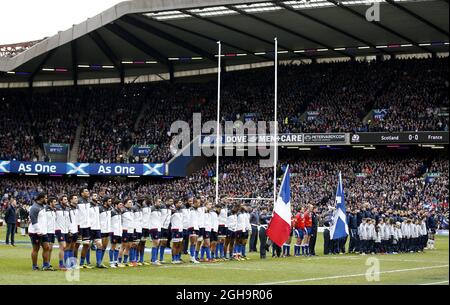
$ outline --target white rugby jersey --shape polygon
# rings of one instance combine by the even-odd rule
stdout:
[[[366,225],[365,223],[361,223],[359,227],[358,228],[358,233],[360,240],[367,240]]]
[[[71,207],[69,209],[69,223],[68,230],[69,228],[69,233],[73,234],[77,234],[78,232],[78,214],[79,210],[77,208]]]
[[[414,229],[414,224],[412,223],[410,224],[408,224],[407,227],[409,232],[408,235],[409,238],[413,238],[414,232],[413,233]]]
[[[133,213],[133,221],[134,231],[135,229],[137,233],[142,233],[142,211],[140,207],[136,206],[132,209]]]
[[[47,230],[47,234],[55,234],[56,222],[56,211],[51,208],[48,205],[45,210],[46,216]]]
[[[385,234],[388,240],[389,239],[393,236],[393,230],[391,225],[390,224],[386,224],[385,229]]]
[[[245,214],[246,227],[246,231],[251,231],[250,215],[251,214],[247,212],[243,214]]]
[[[204,219],[203,224],[206,232],[210,232],[212,228],[211,213],[209,212],[205,212],[204,217]]]
[[[214,232],[218,232],[219,224],[219,217],[216,211],[212,211],[210,212],[211,226],[211,231]]]
[[[122,230],[125,231],[130,232],[130,233],[134,231],[134,217],[133,213],[130,209],[126,208],[125,208],[121,216],[122,222]]]
[[[420,235],[424,236],[428,235],[427,228],[425,221],[422,221],[420,227],[421,231],[420,229]]]
[[[421,235],[419,235],[420,226],[416,224],[412,224],[412,238],[417,238]]]
[[[396,229],[393,227],[392,226],[391,230],[393,238],[394,241],[398,241],[398,237]]]
[[[367,240],[376,240],[377,236],[377,233],[375,229],[375,225],[371,223],[367,225],[366,229],[367,235],[366,233]]]
[[[177,210],[173,213],[172,213],[170,221],[172,230],[179,230],[179,231],[183,230],[183,222],[184,224],[183,213],[181,209],[179,210]]]
[[[404,238],[409,238],[407,239],[411,238],[411,225],[406,223],[405,223],[402,229],[402,236],[403,234]]]
[[[78,212],[78,225],[82,228],[89,228],[90,226],[90,220],[89,213],[91,205],[91,203],[87,200],[82,197],[81,197],[79,201],[77,206]]]
[[[231,214],[227,217],[227,221],[226,226],[229,230],[234,232],[235,230],[236,232],[237,228],[238,216],[235,214]]]
[[[168,229],[170,225],[171,221],[171,211],[166,205],[162,205],[160,210],[161,212],[161,228],[166,229]]]
[[[385,229],[386,225],[383,223],[384,224],[380,224],[382,223],[378,224],[378,227],[381,238],[381,240],[386,240],[389,238],[386,235],[386,227]]]
[[[237,218],[237,220],[236,231],[240,231],[245,232],[246,228],[246,217],[244,213],[238,213]]]
[[[103,206],[102,205],[99,209],[99,213],[100,229],[102,234],[109,234],[111,231],[111,210],[110,208],[106,208]]]
[[[228,209],[226,208],[222,208],[219,214],[218,218],[219,226],[226,226],[228,215]]]
[[[389,231],[387,226],[384,222],[384,224],[380,224],[379,227],[381,235],[382,240],[388,240],[389,238]]]
[[[407,224],[405,221],[401,223],[401,228],[402,234],[404,238],[408,238],[407,229]]]
[[[93,203],[89,209],[88,216],[89,214],[89,226],[91,230],[99,230],[101,229],[100,224],[100,215],[99,206],[97,205],[93,205]]]
[[[198,227],[201,228],[205,228],[205,218],[206,208],[204,207],[200,207],[196,210],[198,221]]]
[[[122,234],[123,229],[122,228],[122,217],[120,211],[113,209],[111,212],[111,232],[112,232],[114,236],[121,236]]]
[[[65,234],[69,233],[70,220],[69,213],[69,208],[67,208],[61,204],[56,205],[56,216],[55,231],[59,231],[63,234]]]
[[[150,221],[150,229],[152,230],[156,230],[161,231],[161,226],[162,226],[161,222],[162,218],[161,217],[161,210],[154,207],[151,208]]]
[[[190,220],[189,224],[189,228],[193,228],[195,230],[199,230],[199,222],[198,220],[199,214],[195,208],[191,208],[190,211],[190,216],[189,220]]]
[[[397,237],[398,239],[402,239],[403,237],[402,232],[400,228],[395,228]]]
[[[380,232],[375,232],[375,242],[377,243],[381,243],[381,236]]]
[[[191,210],[187,208],[187,207],[183,205],[181,209],[181,211],[183,215],[182,220],[183,218],[183,224],[182,226],[183,230],[187,230],[189,228],[190,224],[190,222]]]
[[[47,226],[46,215],[45,206],[41,205],[37,203],[34,203],[30,210],[29,215],[30,220],[29,229],[28,233],[34,234],[43,235],[47,234]]]
[[[150,220],[151,208],[150,206],[146,206],[142,208],[142,228],[145,229],[150,229]]]

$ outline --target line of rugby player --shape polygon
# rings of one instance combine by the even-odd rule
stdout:
[[[109,249],[109,268],[132,267],[152,264],[158,266],[164,263],[165,249],[171,244],[172,264],[182,264],[182,254],[188,252],[192,264],[203,262],[215,262],[219,260],[246,260],[246,246],[250,229],[250,207],[240,204],[226,204],[215,206],[203,196],[196,198],[191,197],[175,202],[172,198],[150,200],[148,197],[139,199],[134,203],[132,199],[116,200],[106,196],[102,198],[97,194],[91,194],[87,188],[81,188],[79,195],[63,196],[59,198],[49,197],[44,193],[38,195],[30,211],[30,222],[29,233],[33,248],[31,256],[33,270],[40,270],[38,263],[39,252],[42,247],[42,271],[55,271],[51,264],[52,251],[55,240],[59,245],[59,269],[80,268],[91,269],[90,260],[91,249],[95,248],[96,268],[108,268],[103,262],[105,253]],[[149,263],[145,258],[146,241],[151,241],[151,257]]]
[[[310,245],[311,239],[313,235],[313,205],[308,205],[307,207],[303,207],[292,217],[291,226],[292,230],[291,235],[294,235],[296,239],[294,247],[294,256],[315,256],[314,248],[310,250]],[[291,238],[283,245],[283,256],[290,256],[290,252]],[[315,224],[316,229],[318,224]]]

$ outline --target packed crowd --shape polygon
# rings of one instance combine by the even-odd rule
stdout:
[[[368,64],[350,63],[338,63],[330,65],[329,68],[321,72],[305,90],[309,91],[313,88],[312,97],[307,101],[306,111],[318,115],[306,117],[305,121],[300,123],[297,130],[309,133],[332,132],[366,131],[366,126],[362,125],[362,120],[370,110],[386,80],[381,74],[389,72],[391,65],[384,63]],[[291,104],[292,100],[287,102]]]
[[[327,213],[330,206],[334,206],[334,197],[338,171],[342,172],[346,196],[346,206],[352,209],[365,205],[385,210],[391,209],[409,211],[422,208],[439,210],[444,214],[448,212],[449,189],[448,175],[450,163],[444,154],[429,155],[425,154],[405,154],[401,155],[386,152],[351,155],[344,153],[317,153],[298,156],[285,155],[280,163],[289,164],[292,177],[292,203],[296,209],[312,204],[320,208],[323,213]],[[130,198],[135,199],[141,196],[181,198],[201,194],[214,197],[215,191],[215,164],[207,164],[203,169],[186,178],[172,179],[137,180],[122,178],[100,178],[93,180],[67,178],[63,179],[38,179],[0,178],[0,190],[4,200],[11,196],[29,204],[36,194],[44,190],[56,196],[73,192],[82,184],[89,184],[93,191],[99,193],[106,193],[118,198]],[[268,199],[273,198],[273,168],[259,167],[259,160],[247,158],[222,158],[220,165],[220,176],[219,191],[221,196],[231,198],[255,198]],[[268,202],[263,200],[252,204]]]
[[[145,98],[148,92],[137,87],[129,86],[121,88],[100,88],[92,89],[91,96],[91,100],[84,116],[83,127],[80,142],[78,157],[78,161],[83,162],[112,163],[122,163],[126,161],[125,153],[132,143],[132,132]]]
[[[188,122],[192,127],[192,115],[195,111],[201,113],[204,106],[208,103],[209,99],[214,93],[210,84],[206,84],[181,84],[176,86],[169,84],[160,84],[151,88],[152,91],[147,100],[142,118],[137,125],[133,133],[133,144],[141,146],[152,145],[156,145],[156,147],[149,156],[143,156],[136,161],[140,162],[159,162],[169,160],[172,155],[170,149],[171,133],[170,129],[173,122],[178,121]]]
[[[216,79],[208,81],[169,83],[164,82],[144,85],[133,84],[122,86],[48,90],[36,93],[30,100],[26,93],[13,91],[0,91],[0,102],[5,115],[1,123],[0,144],[0,159],[12,159],[31,160],[36,159],[39,146],[46,142],[61,142],[73,144],[77,127],[83,122],[78,155],[79,162],[164,162],[172,156],[169,148],[172,137],[169,129],[173,121],[182,120],[192,124],[192,114],[197,112],[202,114],[203,121],[214,120],[216,116]],[[435,59],[416,59],[375,62],[348,62],[281,66],[279,72],[279,88],[280,132],[323,132],[448,130],[448,58]],[[222,120],[259,120],[270,121],[274,118],[272,105],[274,88],[272,67],[252,70],[227,73],[223,75],[221,112]],[[132,145],[157,145],[148,156],[129,158],[127,153]],[[371,109],[385,109],[385,117],[370,118]]]
[[[432,130],[443,130],[448,131],[448,119],[441,115],[440,111],[441,107],[449,107],[448,90],[449,90],[448,67],[446,67],[447,62],[441,61],[432,61],[410,60],[405,62],[399,61],[390,71],[390,84],[387,85],[376,100],[374,108],[381,109],[387,109],[387,115],[381,120],[374,120],[370,127],[370,131],[409,131]],[[404,67],[408,64],[408,68]]]
[[[38,155],[37,148],[30,118],[27,112],[27,104],[23,101],[27,101],[27,94],[20,92],[14,92],[13,94],[9,94],[6,96],[0,95],[0,105],[3,113],[2,118],[0,121],[0,160],[38,160]]]
[[[81,114],[78,111],[84,107],[84,97],[70,89],[68,90],[54,90],[47,92],[35,93],[32,98],[30,112],[32,123],[32,127],[35,131],[37,135],[35,138],[36,142],[42,145],[44,143],[64,143],[73,145],[75,138],[77,127],[79,126]]]

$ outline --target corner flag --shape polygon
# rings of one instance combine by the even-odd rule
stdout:
[[[289,166],[287,166],[282,182],[281,188],[276,201],[274,205],[273,216],[267,230],[267,236],[276,244],[281,247],[289,238],[291,230],[291,215],[290,192],[290,179]]]
[[[333,223],[330,229],[330,235],[332,240],[343,238],[349,235],[349,231],[348,226],[346,212],[345,201],[343,188],[342,181],[342,176],[340,171],[339,176],[339,180],[336,195],[336,209],[335,213],[333,217]]]

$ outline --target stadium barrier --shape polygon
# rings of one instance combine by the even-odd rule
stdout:
[[[381,132],[345,133],[321,133],[313,134],[309,133],[291,134],[279,134],[277,137],[277,142],[279,146],[293,146],[352,145],[358,144],[363,145],[369,145],[418,144],[449,144],[449,131],[431,131],[429,132],[391,132],[393,133]],[[221,137],[220,141],[223,146],[240,146],[267,145],[274,142],[273,136],[269,134],[248,134],[236,135],[226,135]],[[200,140],[201,146],[213,146],[216,142],[216,135],[201,135]]]

